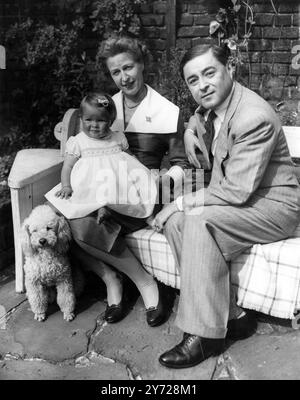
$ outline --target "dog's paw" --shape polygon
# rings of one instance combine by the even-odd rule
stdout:
[[[68,321],[72,321],[75,317],[75,314],[72,312],[66,312],[62,314],[64,315],[63,316],[64,320]]]
[[[46,317],[45,313],[35,313],[34,315],[34,319],[40,322],[43,322],[46,318]]]

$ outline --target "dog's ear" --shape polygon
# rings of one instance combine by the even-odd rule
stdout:
[[[33,252],[33,248],[31,244],[31,237],[29,229],[29,226],[26,219],[23,223],[21,230],[21,243],[22,249],[25,255],[28,256],[32,256]]]
[[[58,217],[57,234],[57,250],[58,252],[63,254],[67,252],[69,248],[69,247],[72,237],[70,228],[66,220],[63,216]]]

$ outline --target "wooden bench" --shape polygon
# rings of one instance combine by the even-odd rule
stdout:
[[[66,142],[69,137],[79,132],[80,128],[80,122],[77,109],[71,109],[66,112],[62,121],[56,125],[54,133],[56,138],[60,141],[60,149],[29,149],[18,152],[9,176],[8,182],[10,186],[13,216],[15,247],[16,292],[24,292],[23,256],[19,238],[21,224],[35,206],[44,202],[44,194],[60,181],[60,175]],[[278,283],[271,282],[272,278],[278,281],[278,276],[273,271],[269,272],[269,281],[259,287],[258,293],[253,290],[256,280],[261,278],[261,269],[253,264],[254,252],[259,261],[267,269],[269,260],[263,260],[265,251],[275,254],[271,244],[263,246],[259,245],[255,246],[249,251],[244,253],[232,263],[232,283],[236,286],[238,304],[244,307],[254,309],[284,318],[293,318],[294,309],[300,308],[300,251],[294,252],[293,265],[289,268],[296,273],[289,275],[295,293],[288,310],[283,305],[284,311],[280,310],[282,304],[276,305],[278,301],[282,302],[282,289]],[[127,242],[129,246],[149,272],[168,285],[180,288],[180,275],[176,269],[172,253],[164,235],[155,232],[150,229],[143,229],[127,236]],[[300,127],[283,127],[292,158],[300,158]],[[297,245],[300,250],[300,238],[291,238],[283,247],[287,253],[291,254],[292,249]],[[300,227],[294,235],[300,237]],[[258,295],[258,301],[250,303]],[[276,290],[278,290],[278,295],[276,298]],[[272,291],[268,286],[272,285]]]

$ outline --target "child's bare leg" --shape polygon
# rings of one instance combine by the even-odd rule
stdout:
[[[73,254],[78,258],[82,266],[85,270],[94,272],[97,275],[103,280],[107,288],[107,297],[108,305],[116,304],[116,305],[120,303],[122,299],[122,295],[123,291],[122,283],[118,276],[117,272],[111,268],[106,264],[98,259],[90,255],[75,244],[72,248]]]

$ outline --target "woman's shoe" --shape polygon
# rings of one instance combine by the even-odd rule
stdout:
[[[158,288],[159,294],[159,301],[157,306],[146,309],[146,317],[148,325],[152,327],[155,327],[160,325],[167,321],[172,311],[173,306],[176,295],[173,288],[167,286],[157,281]]]
[[[139,296],[139,294],[134,284],[124,279],[123,282],[123,291],[121,303],[117,304],[107,305],[105,312],[104,319],[109,323],[115,323],[120,321],[126,317],[130,313]]]

